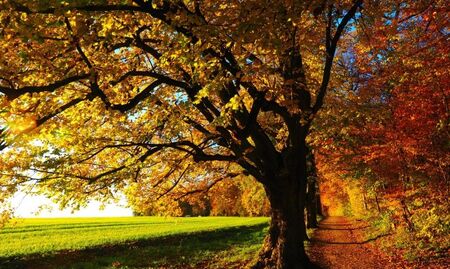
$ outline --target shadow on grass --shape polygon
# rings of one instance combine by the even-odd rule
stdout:
[[[251,261],[260,248],[268,225],[263,224],[254,226],[246,226],[162,237],[151,239],[112,245],[108,245],[77,251],[64,251],[43,256],[35,256],[17,257],[0,260],[0,268],[17,269],[40,269],[71,268],[75,269],[106,268],[209,268],[241,268],[246,262]]]

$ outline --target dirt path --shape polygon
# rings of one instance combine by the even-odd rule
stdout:
[[[366,225],[362,222],[343,217],[329,217],[320,223],[320,228],[315,231],[312,240],[309,250],[309,254],[312,261],[324,269],[368,269],[391,268],[388,263],[381,254],[376,252],[365,239],[364,232]]]

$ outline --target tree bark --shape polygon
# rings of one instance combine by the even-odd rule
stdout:
[[[306,230],[304,213],[306,197],[306,149],[301,149],[295,154],[288,154],[285,158],[285,164],[284,168],[272,182],[275,184],[264,185],[271,208],[271,222],[268,234],[265,239],[257,263],[252,267],[256,269],[264,268],[277,269],[299,269],[312,268],[304,248],[305,232]]]
[[[307,228],[318,228],[317,217],[317,203],[316,199],[317,191],[316,185],[317,181],[317,173],[315,160],[313,151],[308,147],[307,162],[307,189],[306,198],[307,220]]]
[[[411,214],[408,208],[404,199],[401,199],[402,211],[402,215],[407,225],[408,229],[410,232],[414,231],[414,224],[411,220]]]
[[[323,217],[322,203],[321,202],[320,191],[319,193],[318,191],[316,200],[317,204],[317,214],[318,216],[322,216]]]
[[[309,260],[305,252],[303,243],[305,226],[303,210],[304,210],[304,202],[301,202],[300,192],[296,192],[291,190],[287,190],[284,192],[272,192],[268,195],[272,210],[271,217],[271,222],[268,234],[265,239],[258,261],[252,268],[298,269],[309,268]]]
[[[375,191],[375,195],[373,196],[375,196],[375,200],[377,208],[378,213],[381,213],[381,210],[379,202],[377,193]]]
[[[307,205],[306,203],[307,209],[307,228],[316,228],[318,227],[317,218],[317,203],[316,198],[317,200],[316,193],[316,183],[315,178],[309,178],[308,180],[307,195]]]
[[[363,192],[363,198],[364,208],[367,212],[368,209],[367,198],[364,190]]]

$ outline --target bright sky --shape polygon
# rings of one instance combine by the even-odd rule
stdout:
[[[58,206],[50,200],[43,196],[34,196],[26,195],[21,192],[17,192],[12,201],[12,204],[15,209],[15,216],[18,217],[104,217],[127,216],[132,216],[132,210],[125,207],[127,201],[122,201],[118,204],[107,204],[104,210],[99,210],[100,204],[99,202],[90,202],[87,207],[73,213],[68,209],[62,211],[58,209]],[[36,214],[41,206],[45,206],[45,209]],[[46,208],[54,208],[51,210]]]

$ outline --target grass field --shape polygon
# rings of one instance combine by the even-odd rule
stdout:
[[[224,259],[228,262],[235,260],[249,259],[259,248],[264,232],[264,228],[268,222],[268,218],[220,217],[166,218],[156,217],[126,217],[124,218],[70,218],[48,219],[19,219],[14,221],[0,230],[0,259],[4,265],[11,261],[16,262],[17,268],[25,268],[26,262],[17,264],[18,260],[22,261],[31,260],[36,264],[65,264],[60,267],[40,266],[42,268],[134,268],[145,266],[182,263],[187,264],[196,264],[206,259],[210,261]],[[14,263],[10,263],[9,267],[14,268]],[[70,266],[66,265],[71,259]]]

